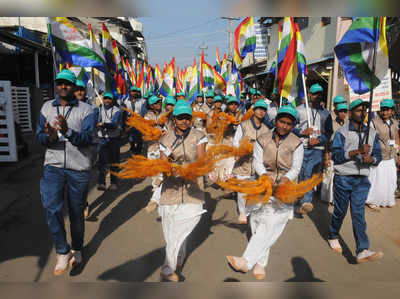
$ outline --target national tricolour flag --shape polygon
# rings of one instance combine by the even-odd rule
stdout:
[[[242,60],[245,58],[248,53],[254,52],[256,45],[256,33],[254,23],[254,17],[246,17],[239,25],[236,29],[234,34],[234,60],[238,68],[242,64]]]
[[[48,19],[48,32],[50,41],[64,61],[76,65],[87,67],[93,67],[105,72],[104,57],[92,49],[92,47],[89,40],[84,37],[66,17],[52,17]]]
[[[364,94],[379,85],[382,79],[387,73],[389,53],[386,38],[386,17],[360,17],[355,20],[334,49],[336,55],[345,74],[347,81],[354,92],[358,94]],[[376,65],[375,74],[373,71],[373,51],[376,44]]]

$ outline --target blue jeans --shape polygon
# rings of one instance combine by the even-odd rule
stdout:
[[[118,136],[117,138],[101,139],[98,146],[98,184],[104,184],[105,186],[106,180],[106,175],[108,167],[110,167],[111,171],[116,172],[118,171],[118,167],[114,166],[110,164],[119,163],[120,157],[120,139]],[[117,177],[111,173],[110,180],[111,178],[111,184],[117,183]]]
[[[370,187],[370,183],[367,176],[343,176],[335,174],[333,182],[334,208],[329,229],[329,239],[339,239],[339,232],[348,209],[350,203],[350,209],[354,236],[356,243],[356,253],[359,253],[365,249],[369,249],[369,240],[366,232],[365,209],[365,205]]]
[[[78,171],[54,167],[47,164],[44,169],[40,184],[41,200],[46,213],[47,223],[53,239],[55,243],[56,252],[59,254],[67,254],[71,249],[66,239],[66,235],[63,212],[64,198],[64,190],[66,187],[67,193],[67,202],[69,211],[71,238],[72,239],[71,246],[73,250],[81,250],[83,245],[84,235],[84,216],[83,214],[85,205],[90,173],[89,171]]]
[[[304,149],[304,156],[302,165],[301,170],[299,176],[299,182],[307,180],[311,178],[313,174],[322,172],[323,150],[315,149]],[[312,202],[314,190],[311,190],[305,194],[300,202],[302,204],[308,202]]]

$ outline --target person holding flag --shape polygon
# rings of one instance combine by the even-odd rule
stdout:
[[[299,177],[300,182],[311,178],[314,173],[322,172],[322,168],[325,146],[332,134],[332,121],[328,121],[328,117],[330,114],[327,110],[321,107],[322,95],[323,89],[321,85],[317,84],[313,84],[309,90],[310,107],[307,109],[306,105],[302,105],[297,108],[298,114],[298,123],[296,127],[295,132],[298,136],[302,138],[304,147],[304,159]],[[312,200],[313,200],[314,189],[305,194],[299,203],[296,211],[301,214],[307,214],[313,210]],[[312,115],[310,122],[308,120],[308,115]]]
[[[365,205],[371,185],[368,177],[371,166],[376,166],[382,161],[382,153],[378,135],[376,131],[373,127],[368,128],[363,122],[364,117],[368,103],[361,99],[357,99],[350,104],[351,115],[348,122],[338,129],[334,136],[332,146],[332,159],[334,163],[334,170],[335,174],[333,183],[334,207],[329,228],[328,242],[330,246],[335,252],[342,253],[342,248],[339,242],[339,233],[344,219],[350,206],[353,231],[356,243],[357,263],[379,260],[383,257],[383,253],[369,250],[370,244],[366,232]]]
[[[97,133],[99,141],[98,148],[98,180],[97,178],[98,185],[97,190],[106,191],[106,178],[107,168],[110,167],[111,172],[116,172],[119,168],[111,165],[120,162],[120,146],[122,118],[122,112],[116,105],[113,94],[110,92],[106,92],[103,97],[103,103],[100,107],[96,108],[95,112],[97,123]],[[113,174],[110,175],[111,183],[109,190],[113,191],[117,190],[117,177]]]

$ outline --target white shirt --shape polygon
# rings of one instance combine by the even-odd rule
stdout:
[[[301,169],[303,158],[304,150],[303,146],[298,146],[293,155],[293,161],[291,169],[283,176],[287,177],[291,181],[295,180],[299,173]],[[264,165],[263,158],[264,151],[260,144],[257,142],[255,142],[254,147],[253,158],[254,156],[253,162],[253,166],[257,174],[260,176],[267,173],[267,171]]]

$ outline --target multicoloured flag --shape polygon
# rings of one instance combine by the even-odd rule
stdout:
[[[222,77],[223,77],[226,82],[230,81],[229,80],[228,64],[226,54],[225,54],[222,62],[221,69],[220,73]]]
[[[236,29],[234,35],[234,61],[238,67],[242,64],[242,60],[246,57],[247,54],[255,51],[256,45],[256,33],[254,23],[254,17],[246,17],[239,25]]]
[[[113,40],[110,34],[108,29],[104,23],[102,23],[102,46],[105,59],[107,67],[109,72],[114,73],[117,68],[115,61],[113,47]]]
[[[155,71],[155,82],[156,88],[158,91],[161,87],[163,79],[163,76],[161,72],[160,68],[158,64],[156,64]]]
[[[213,88],[214,82],[214,68],[205,61],[204,56],[204,51],[202,52],[201,61],[201,79],[200,77],[201,83],[201,89],[203,89],[209,87],[209,88]]]
[[[160,93],[165,97],[174,95],[174,78],[175,62],[175,58],[172,58],[171,62],[170,63],[167,68],[166,72],[164,73],[164,77],[161,88],[160,89]]]
[[[360,17],[355,20],[334,49],[336,55],[345,74],[348,83],[355,93],[360,94],[364,94],[379,85],[382,79],[387,72],[389,55],[386,37],[386,17]],[[375,72],[373,72],[373,52],[376,45],[376,65]]]
[[[194,62],[191,75],[190,77],[189,90],[187,98],[190,103],[192,103],[196,98],[199,91],[199,83],[198,85],[199,80],[197,64],[195,59],[194,58]]]
[[[85,38],[71,22],[65,17],[52,17],[48,19],[48,29],[49,39],[56,50],[65,62],[84,67],[93,67],[105,72],[105,65],[104,56],[93,50],[89,40]]]
[[[215,68],[220,74],[221,72],[221,61],[219,53],[219,50],[217,46],[216,49],[216,63]]]

